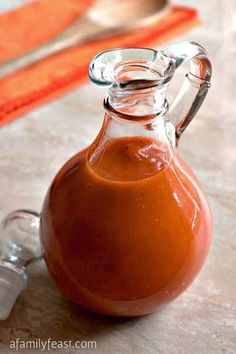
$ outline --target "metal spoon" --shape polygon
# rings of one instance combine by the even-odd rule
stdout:
[[[151,24],[164,14],[162,13],[168,10],[168,0],[108,0],[100,0],[95,2],[93,6],[83,15],[78,17],[71,25],[58,35],[48,42],[30,51],[23,55],[0,64],[0,78],[33,64],[52,55],[74,46],[101,38],[124,32],[128,30]]]

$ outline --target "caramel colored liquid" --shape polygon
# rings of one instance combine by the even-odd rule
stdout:
[[[92,161],[92,169],[98,176],[115,181],[137,181],[154,175],[167,165],[170,155],[166,145],[163,143],[157,143],[154,139],[142,137],[133,137],[129,138],[124,138],[114,139],[108,142],[104,148],[102,154],[100,154],[98,158],[95,157]]]
[[[171,160],[161,145],[148,138],[134,137],[112,139],[106,146],[101,157],[95,158],[88,164],[86,150],[75,156],[59,171],[46,197],[42,213],[41,234],[44,256],[49,269],[61,291],[72,301],[99,313],[122,316],[139,315],[154,311],[158,306],[173,299],[190,284],[201,267],[208,250],[211,234],[211,221],[209,209],[205,198],[189,168],[178,159]]]

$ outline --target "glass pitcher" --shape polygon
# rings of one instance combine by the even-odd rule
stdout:
[[[136,316],[153,312],[160,306],[174,299],[187,288],[199,271],[207,255],[211,238],[211,215],[206,198],[197,180],[189,166],[180,158],[177,147],[181,134],[194,116],[202,103],[210,86],[211,72],[211,65],[205,50],[195,42],[183,42],[169,46],[163,51],[141,48],[116,49],[100,53],[91,62],[89,72],[90,78],[96,85],[108,87],[108,96],[104,101],[105,115],[102,127],[94,142],[86,149],[78,153],[67,162],[56,175],[46,195],[41,216],[41,242],[44,257],[49,270],[59,288],[71,301],[98,313],[117,316]],[[179,65],[190,59],[190,69],[179,93],[170,107],[165,97],[168,85]]]

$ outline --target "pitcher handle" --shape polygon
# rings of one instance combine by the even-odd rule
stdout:
[[[163,53],[173,60],[176,69],[184,62],[190,60],[190,68],[187,74],[179,92],[170,107],[169,112],[170,121],[175,125],[176,141],[177,144],[180,137],[199,109],[204,100],[210,86],[210,84],[212,69],[210,60],[205,50],[199,44],[194,42],[185,41],[183,42],[174,44],[164,49]]]

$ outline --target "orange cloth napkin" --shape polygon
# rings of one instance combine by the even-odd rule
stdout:
[[[169,12],[160,20],[151,26],[124,34],[92,42],[74,47],[44,60],[32,66],[12,74],[0,80],[0,126],[39,105],[61,95],[88,80],[88,65],[92,58],[100,51],[110,48],[136,46],[150,46],[158,44],[187,29],[199,22],[196,10],[189,8],[177,6],[170,8]],[[65,28],[92,3],[92,0],[62,0],[58,1],[46,0],[35,0],[26,5],[4,14],[0,16],[0,62],[4,62],[33,48],[48,40]]]

